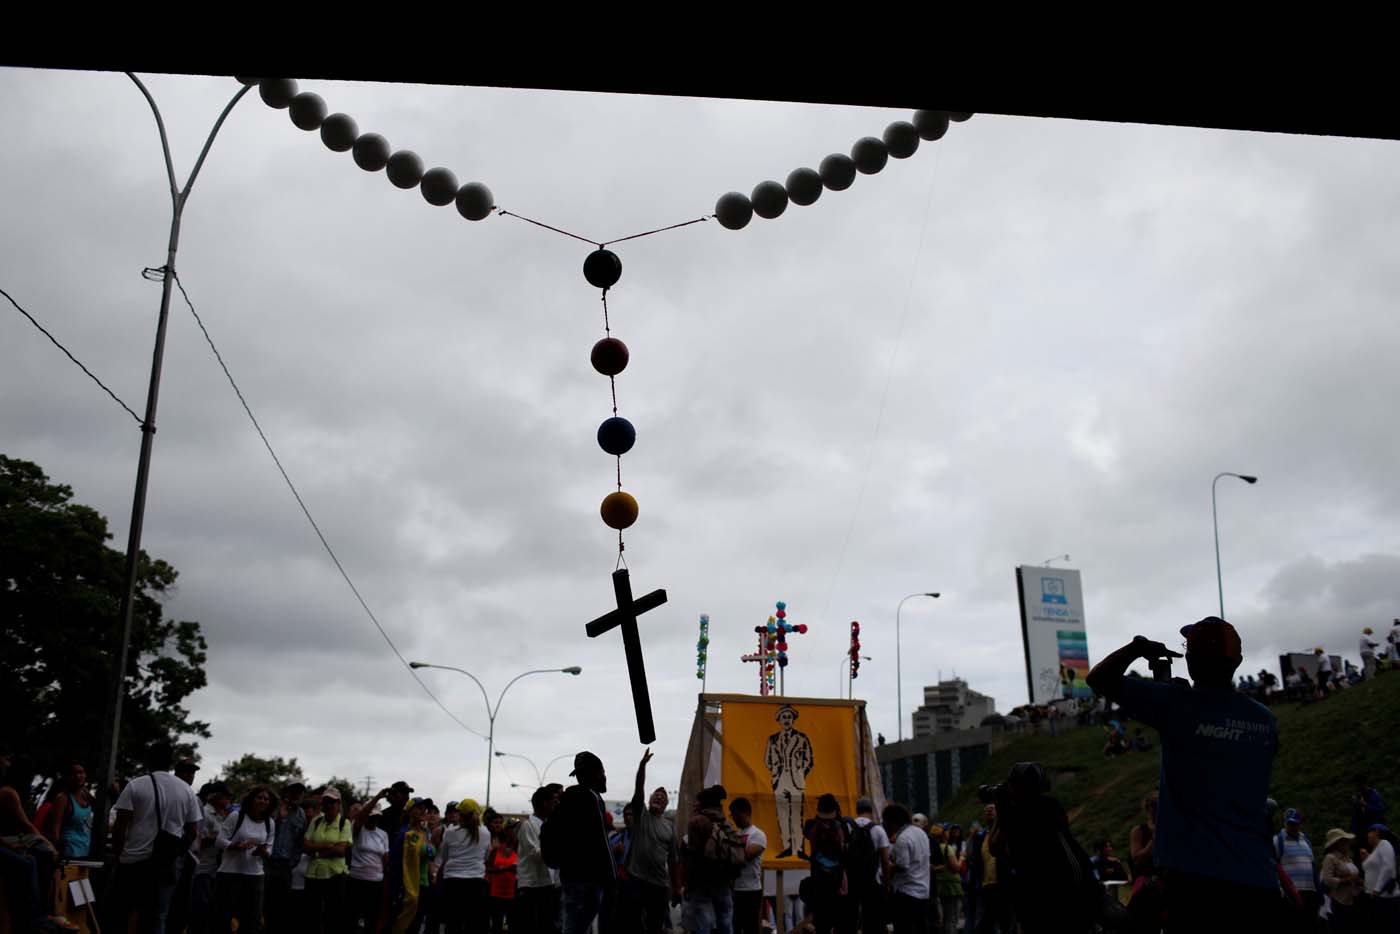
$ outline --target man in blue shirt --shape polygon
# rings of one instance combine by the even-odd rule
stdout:
[[[1222,619],[1210,617],[1180,630],[1186,639],[1186,661],[1193,684],[1124,677],[1129,666],[1139,658],[1151,661],[1180,656],[1162,644],[1139,637],[1106,657],[1089,674],[1086,681],[1093,690],[1120,704],[1130,716],[1159,730],[1161,745],[1160,792],[1153,860],[1165,879],[1169,932],[1239,931],[1258,928],[1278,907],[1278,880],[1265,806],[1278,738],[1275,716],[1265,707],[1234,690],[1233,676],[1242,659],[1241,639],[1234,627]]]

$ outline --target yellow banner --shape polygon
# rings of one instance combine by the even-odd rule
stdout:
[[[781,869],[807,868],[809,863],[796,854],[808,852],[803,835],[804,823],[816,815],[818,797],[828,792],[836,797],[843,815],[854,816],[859,790],[855,736],[859,711],[854,705],[807,703],[801,699],[761,698],[740,701],[727,698],[721,710],[721,780],[731,801],[737,797],[747,798],[753,806],[753,822],[767,834],[768,842],[763,861],[764,868]]]

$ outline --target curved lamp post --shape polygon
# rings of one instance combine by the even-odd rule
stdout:
[[[1221,472],[1214,477],[1212,483],[1212,512],[1215,542],[1215,553],[1217,568],[1217,577],[1220,619],[1225,619],[1223,604],[1223,584],[1222,580],[1218,524],[1218,515],[1216,501],[1216,485],[1221,477],[1234,477],[1252,485],[1259,479],[1255,476],[1226,472]]]
[[[501,691],[493,708],[484,686],[478,678],[470,672],[458,667],[413,661],[409,663],[410,668],[416,669],[429,668],[453,671],[469,677],[479,687],[487,709],[489,726],[488,733],[488,761],[487,784],[485,806],[490,807],[492,766],[495,755],[494,744],[494,729],[496,718],[505,695],[511,686],[524,677],[535,674],[562,673],[578,676],[583,669],[577,665],[558,669],[540,669],[525,671],[511,679]]]
[[[252,88],[246,84],[234,94],[216,120],[183,187],[177,181],[163,118],[150,92],[132,72],[126,75],[143,94],[154,116],[163,152],[172,209],[168,238],[166,265],[160,270],[162,289],[145,413],[141,426],[142,435],[126,554],[125,582],[118,613],[120,639],[104,721],[95,795],[95,813],[102,816],[107,810],[109,790],[116,771],[127,670],[129,663],[135,592],[138,575],[140,552],[170,301],[183,212],[193,185],[203,165],[215,138],[232,109]],[[92,853],[105,853],[106,821],[96,820],[93,827]]]
[[[896,617],[896,650],[897,672],[897,690],[898,694],[897,703],[898,729],[897,729],[898,739],[902,741],[902,669],[900,653],[900,615],[902,607],[907,600],[919,597],[937,598],[941,595],[937,592],[924,592],[907,595],[898,603]]]
[[[852,679],[849,674],[850,656],[847,654],[842,657],[840,681],[838,689],[838,696],[845,696],[840,693],[843,689],[840,685],[845,685],[844,689],[849,695],[853,696],[853,690]],[[861,661],[873,661],[872,657],[867,655],[860,655]]]

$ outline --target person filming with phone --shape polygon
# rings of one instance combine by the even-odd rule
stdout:
[[[1182,655],[1140,635],[1099,662],[1085,679],[1094,692],[1120,704],[1128,715],[1160,731],[1160,791],[1154,842],[1154,864],[1165,880],[1166,932],[1190,931],[1194,934],[1255,929],[1276,909],[1278,885],[1266,814],[1271,769],[1278,746],[1277,720],[1267,708],[1235,690],[1233,676],[1243,657],[1239,633],[1224,619],[1209,617],[1181,629],[1190,683],[1170,675],[1170,660]],[[1127,677],[1127,669],[1138,659],[1148,660],[1154,678]]]

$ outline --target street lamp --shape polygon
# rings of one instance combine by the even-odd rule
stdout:
[[[164,122],[156,102],[144,84],[130,71],[127,76],[143,94],[153,113],[162,147],[172,208],[165,265],[158,270],[150,270],[150,279],[163,282],[144,419],[141,423],[142,438],[139,453],[125,563],[125,581],[117,616],[118,647],[110,694],[107,699],[98,765],[94,813],[100,816],[93,830],[91,851],[99,855],[105,852],[107,823],[101,818],[108,806],[109,789],[115,775],[120,740],[126,676],[129,660],[140,553],[168,319],[183,212],[195,181],[218,133],[232,109],[252,88],[246,84],[233,96],[216,119],[182,189],[177,181]]]
[[[493,708],[484,686],[476,676],[459,667],[413,661],[408,664],[411,669],[431,668],[454,671],[470,678],[480,689],[487,709],[489,726],[488,733],[488,764],[486,798],[485,806],[490,807],[492,763],[495,756],[494,745],[494,726],[502,702],[506,693],[512,685],[524,677],[535,674],[560,673],[579,675],[582,671],[580,665],[557,669],[540,669],[525,671],[511,679],[500,692]]]
[[[847,654],[842,657],[842,671],[840,684],[844,683],[850,688],[852,679],[849,674],[848,668],[850,664],[850,656]],[[860,655],[861,661],[872,661],[871,657],[867,655]],[[838,696],[843,696],[841,693],[842,689],[839,685],[838,690]]]
[[[900,614],[904,603],[909,599],[921,597],[937,598],[941,595],[937,592],[922,592],[908,595],[898,603],[896,617],[896,651],[897,673],[897,688],[898,696],[897,701],[898,737],[902,742],[902,672],[900,652]]]
[[[540,771],[533,761],[529,757],[519,754],[510,753],[501,751],[494,751],[494,757],[509,757],[521,759],[530,764],[536,775],[537,779],[537,787],[542,786],[543,782]]]
[[[1223,586],[1222,582],[1217,509],[1216,502],[1216,484],[1221,477],[1234,477],[1252,485],[1259,479],[1255,476],[1227,472],[1223,472],[1216,475],[1212,482],[1212,512],[1215,541],[1215,552],[1217,567],[1217,577],[1220,618],[1224,620],[1223,597]]]
[[[541,785],[544,785],[543,778],[547,777],[549,770],[552,766],[554,764],[560,761],[572,758],[574,754],[570,753],[555,757],[548,762],[542,771],[541,776]]]

